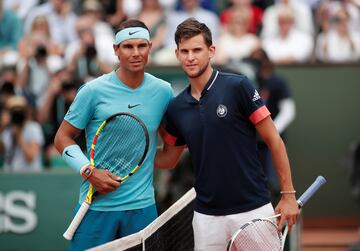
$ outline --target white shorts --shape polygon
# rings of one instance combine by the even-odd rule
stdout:
[[[275,213],[271,203],[269,203],[261,207],[247,212],[222,216],[217,216],[207,215],[196,212],[194,212],[193,222],[192,222],[194,233],[195,251],[222,251],[226,250],[228,242],[231,238],[234,233],[239,229],[239,227],[255,218],[260,218],[273,216]]]

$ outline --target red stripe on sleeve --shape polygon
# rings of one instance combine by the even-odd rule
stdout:
[[[255,125],[267,117],[270,116],[270,113],[266,106],[264,105],[252,113],[249,117],[250,121]]]
[[[161,137],[166,144],[174,146],[176,143],[177,138],[166,131],[166,129],[161,125],[158,130]]]

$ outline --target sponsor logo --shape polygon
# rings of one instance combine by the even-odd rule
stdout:
[[[133,32],[129,32],[129,34],[130,36],[140,31],[135,31]]]
[[[70,155],[67,149],[65,152],[65,155],[70,156],[68,157],[74,158],[74,156]]]
[[[221,104],[217,107],[217,111],[216,112],[218,117],[225,117],[227,114],[227,107],[225,105]]]
[[[131,109],[140,105],[141,104],[137,104],[133,105],[128,104],[128,109]]]
[[[38,218],[35,212],[36,206],[36,196],[34,192],[30,191],[25,191],[15,190],[6,193],[0,192],[0,234],[5,233],[25,234],[29,233],[35,229],[38,223]]]
[[[252,100],[254,102],[260,99],[261,98],[258,92],[256,91],[258,90],[255,90]]]

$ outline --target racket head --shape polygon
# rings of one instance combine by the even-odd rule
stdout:
[[[255,219],[245,224],[235,233],[231,239],[228,244],[227,251],[244,251],[248,250],[257,251],[278,251],[282,250],[283,245],[282,240],[283,242],[282,234],[277,229],[277,225],[274,221],[274,219]]]
[[[102,122],[97,131],[93,140],[90,152],[90,165],[94,166],[95,168],[108,170],[112,173],[120,177],[121,183],[135,173],[141,165],[146,157],[149,146],[149,134],[147,128],[141,119],[130,113],[121,112],[112,115]]]

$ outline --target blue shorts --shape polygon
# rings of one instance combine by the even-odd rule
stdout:
[[[125,211],[109,211],[109,212],[89,210],[75,233],[71,242],[69,251],[78,251],[83,250],[100,245],[113,240],[135,233],[143,229],[157,217],[157,211],[155,203],[154,205],[145,208]],[[76,210],[77,211],[81,205],[77,205]]]

